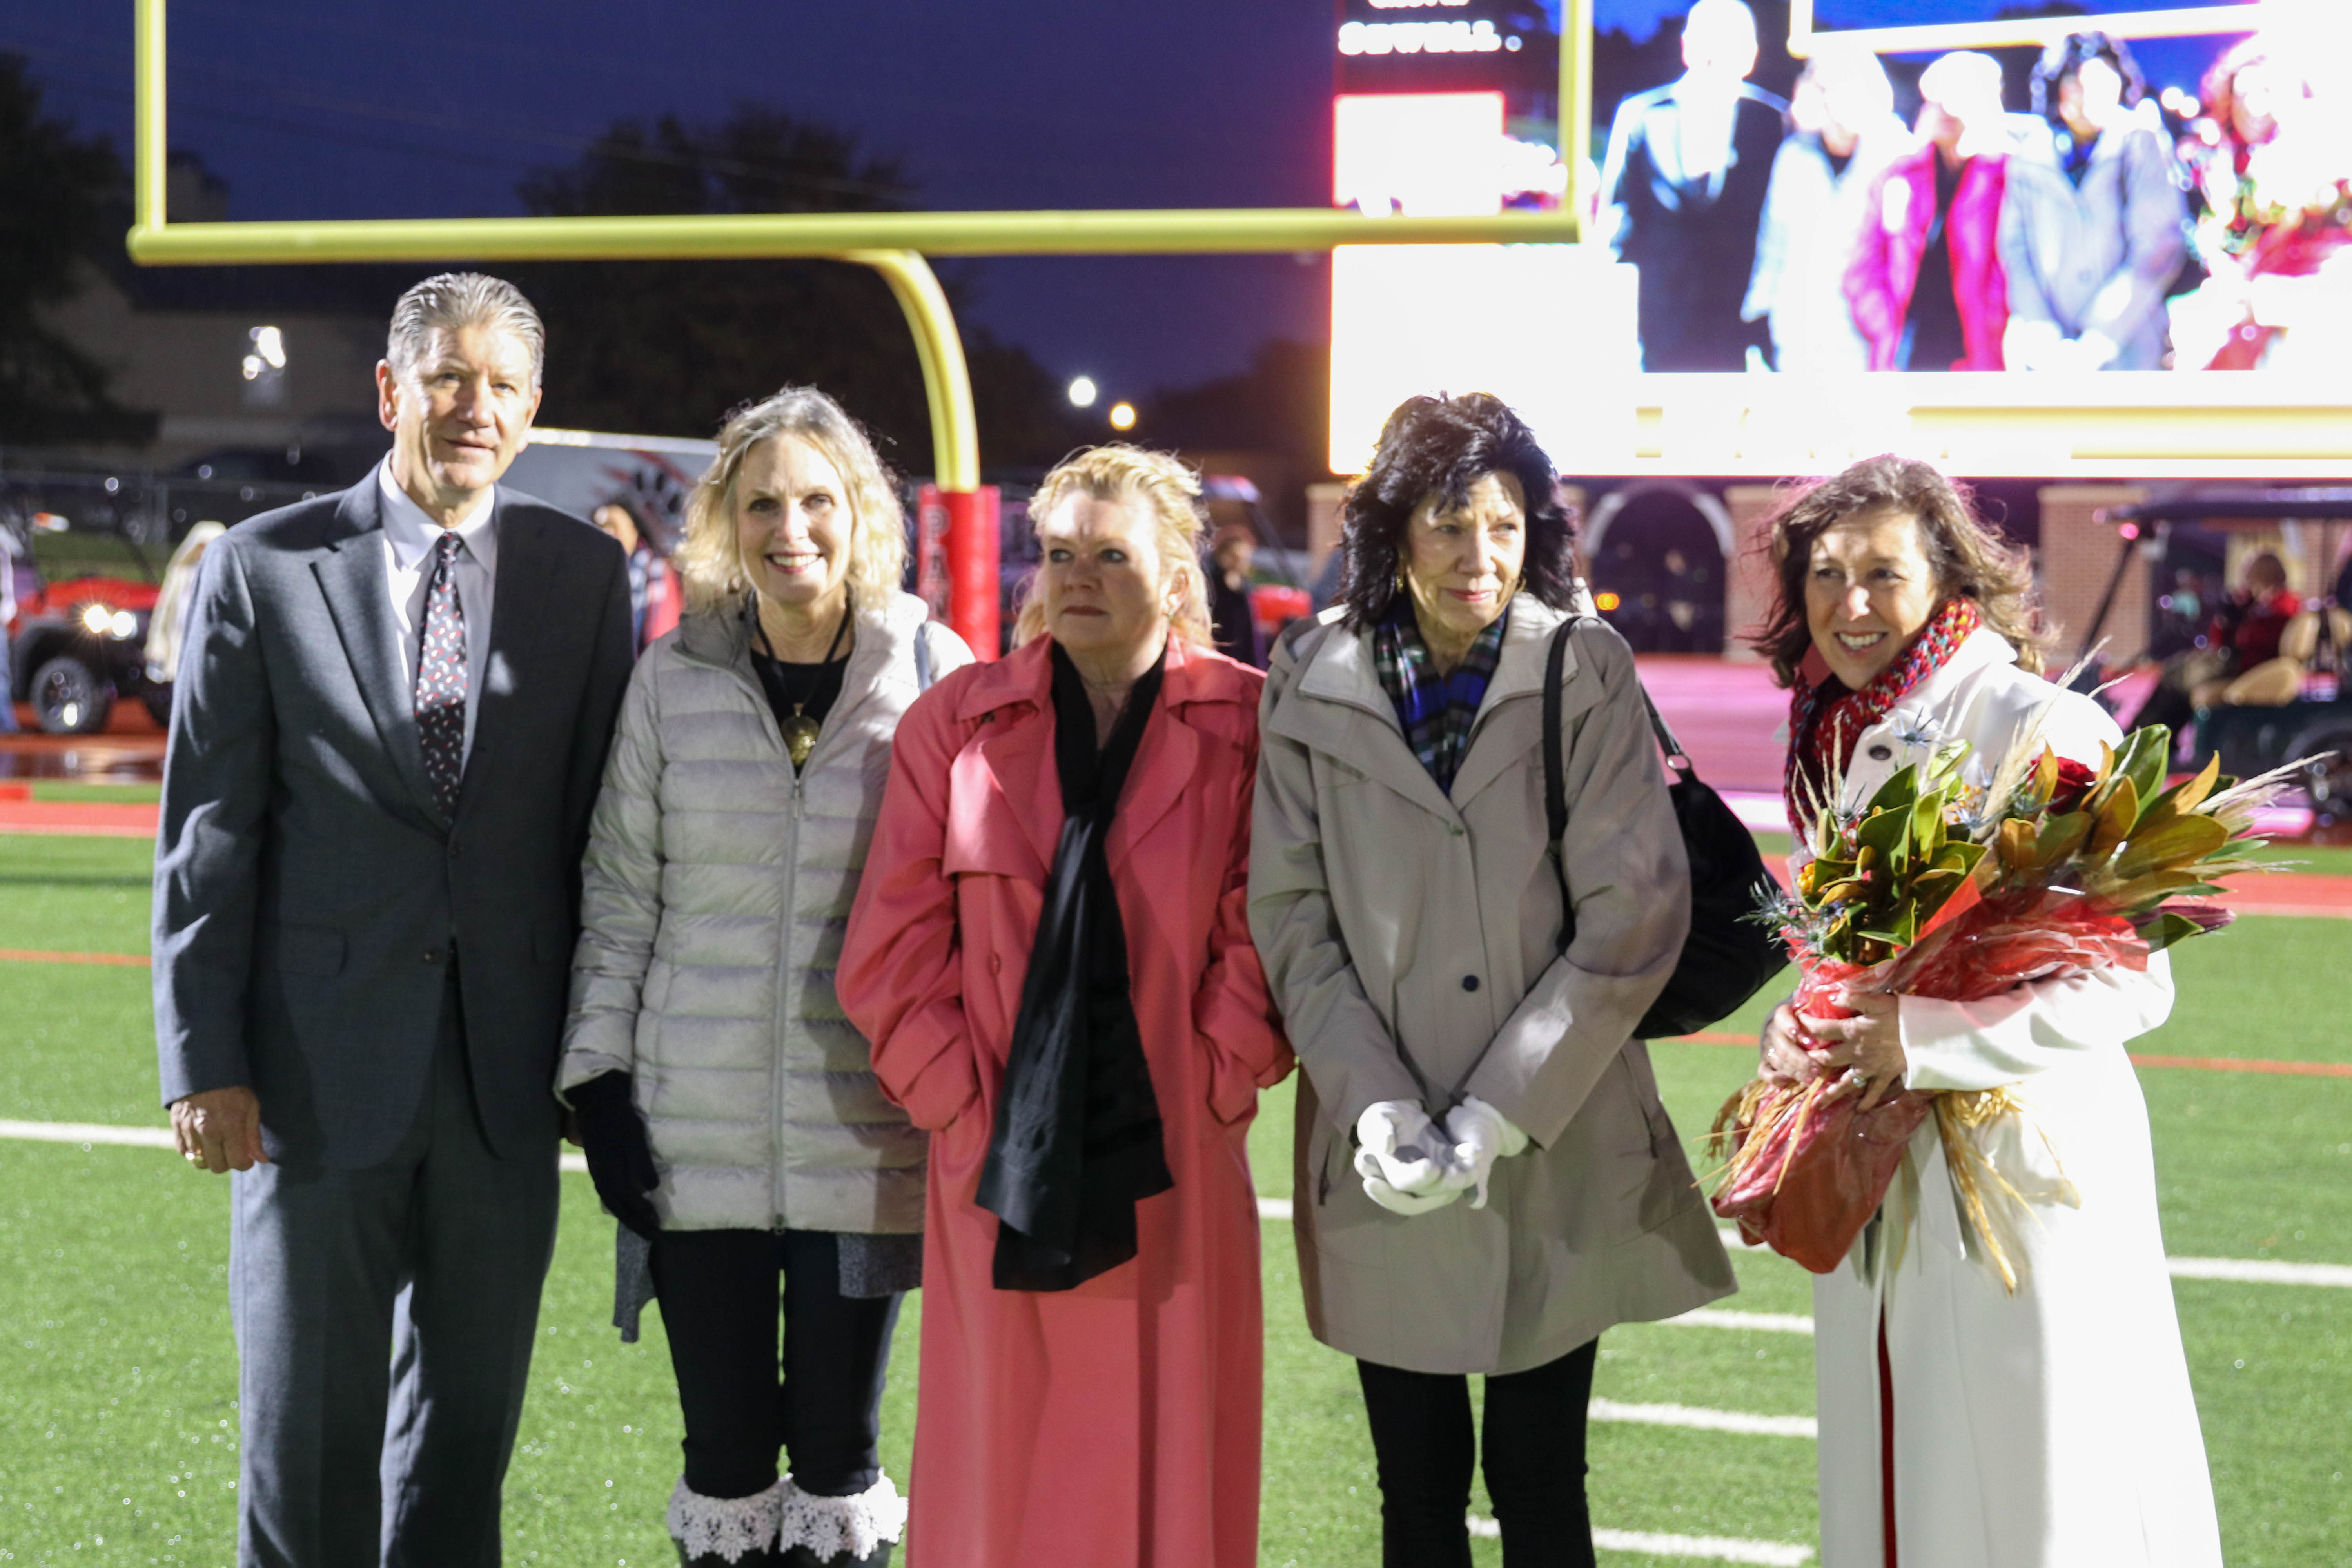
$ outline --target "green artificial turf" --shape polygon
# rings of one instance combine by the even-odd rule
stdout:
[[[160,801],[161,784],[155,783],[102,784],[60,780],[42,780],[33,782],[33,798],[39,803],[152,804]]]
[[[148,952],[153,847],[149,839],[0,834],[0,949],[109,952],[143,955]]]
[[[227,1186],[156,1151],[0,1142],[0,1322],[14,1340],[0,1419],[0,1563],[228,1563],[234,1549],[236,1396],[225,1289]],[[659,1521],[677,1472],[678,1422],[657,1311],[639,1345],[623,1347],[609,1326],[612,1231],[584,1178],[572,1174],[507,1505],[508,1559],[517,1563],[645,1564],[672,1560]],[[2352,1531],[2345,1410],[2352,1405],[2352,1291],[2183,1279],[2176,1289],[2232,1564],[2333,1564]],[[2168,1249],[2175,1254],[2352,1264],[2352,1079],[2147,1068],[2141,1074],[2156,1142]],[[1378,1493],[1352,1363],[1306,1333],[1288,1226],[1265,1226],[1267,1410],[1261,1561],[1318,1566],[1378,1560]],[[97,966],[0,963],[0,1118],[159,1125],[145,970]],[[2172,1022],[2134,1047],[2143,1054],[2352,1061],[2337,1015],[2352,922],[2255,917],[2176,950],[2179,994]],[[1815,1538],[1811,1442],[1595,1422],[1591,1439],[1593,1517],[1601,1527],[1811,1543]],[[0,837],[0,947],[126,953],[143,951],[147,846],[142,841]],[[1793,1334],[1640,1325],[1606,1336],[1595,1391],[1608,1399],[1790,1415],[1811,1411],[1811,1341]],[[1652,1046],[1663,1094],[1694,1155],[1716,1108],[1753,1068],[1746,1047],[1665,1041]],[[885,1465],[905,1485],[917,1379],[920,1294],[902,1316],[885,1416]],[[1810,1277],[1774,1256],[1734,1247],[1738,1311],[1809,1312]],[[1250,1143],[1260,1193],[1288,1197],[1293,1083],[1266,1094]],[[1717,1032],[1751,1036],[1787,977]],[[1479,1538],[1474,1560],[1496,1568],[1500,1543]],[[1661,1560],[1602,1552],[1623,1568]]]

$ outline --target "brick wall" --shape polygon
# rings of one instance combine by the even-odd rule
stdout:
[[[2041,489],[2041,549],[2038,565],[2046,620],[2054,638],[2049,656],[2053,671],[2063,668],[2080,658],[2100,600],[2114,572],[2123,544],[2115,525],[2095,521],[2098,510],[2147,500],[2147,490],[2120,485],[2058,484]],[[2133,658],[2144,649],[2150,622],[2150,563],[2135,549],[2101,630],[2109,662]]]
[[[1745,663],[1759,658],[1747,645],[1747,638],[1762,626],[1770,613],[1776,591],[1764,522],[1779,503],[1783,492],[1779,485],[1742,484],[1727,486],[1722,497],[1734,523],[1734,550],[1726,563],[1725,658]]]

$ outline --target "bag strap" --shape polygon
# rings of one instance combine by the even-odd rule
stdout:
[[[1578,613],[1564,620],[1554,633],[1548,651],[1542,697],[1542,741],[1548,842],[1561,885],[1564,915],[1559,946],[1564,952],[1575,937],[1575,911],[1567,880],[1562,844],[1568,822],[1563,748],[1564,661],[1568,644],[1576,627],[1585,620],[1599,618]],[[1654,738],[1668,757],[1668,766],[1685,780],[1696,780],[1695,766],[1638,677],[1634,680],[1643,699]]]
[[[1564,764],[1562,754],[1563,671],[1568,639],[1580,617],[1572,616],[1556,628],[1548,651],[1542,695],[1542,721],[1541,732],[1549,846],[1558,859],[1567,824]]]
[[[929,633],[930,623],[928,619],[919,626],[914,640],[914,653],[919,691],[928,690],[933,682],[933,675]]]

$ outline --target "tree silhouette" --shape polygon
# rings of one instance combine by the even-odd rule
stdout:
[[[157,416],[122,408],[108,393],[109,372],[42,321],[42,310],[70,300],[89,280],[87,268],[119,240],[110,223],[123,203],[124,170],[104,138],[79,138],[70,123],[44,115],[41,93],[20,54],[0,52],[0,441],[28,444],[87,441],[143,441],[152,437]]]
[[[542,418],[554,424],[656,434],[710,436],[730,408],[788,384],[814,384],[835,397],[877,436],[887,461],[912,474],[931,468],[928,410],[912,337],[888,287],[867,268],[810,259],[547,263],[511,270],[545,317],[552,344]],[[620,120],[573,165],[535,172],[518,189],[529,211],[548,216],[874,211],[908,206],[915,191],[895,161],[860,156],[854,135],[762,107],[744,105],[718,125],[698,126],[668,114],[651,123]],[[1048,464],[1077,439],[1049,376],[1026,353],[967,327],[963,332],[986,458],[992,473]],[[970,302],[970,286],[951,275],[943,280],[958,310]]]

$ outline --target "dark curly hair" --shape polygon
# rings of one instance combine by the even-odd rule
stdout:
[[[2048,44],[2031,75],[2031,100],[2032,110],[2053,125],[2063,126],[2058,107],[2058,87],[2066,79],[2076,75],[2088,60],[2100,58],[2115,68],[2122,83],[2122,103],[2126,109],[2137,105],[2146,94],[2146,79],[2126,45],[2101,31],[2085,29]]]
[[[2028,552],[2006,541],[1980,520],[1965,491],[1930,464],[1884,454],[1857,463],[1839,474],[1794,489],[1766,524],[1777,595],[1769,618],[1749,644],[1769,660],[1779,686],[1791,687],[1812,641],[1807,616],[1806,578],[1814,541],[1834,524],[1875,513],[1908,513],[1918,521],[1925,552],[1935,572],[1939,600],[1963,596],[1976,603],[1985,626],[2011,643],[2021,668],[2039,672],[2045,641]]]
[[[1393,607],[1407,528],[1415,507],[1433,492],[1442,498],[1443,510],[1461,508],[1480,479],[1490,473],[1508,473],[1517,478],[1526,500],[1528,532],[1523,586],[1545,605],[1568,609],[1575,593],[1573,521],[1557,499],[1555,468],[1528,427],[1502,400],[1487,394],[1411,397],[1391,413],[1382,430],[1370,468],[1348,493],[1343,512],[1344,624],[1353,630],[1382,622]]]

